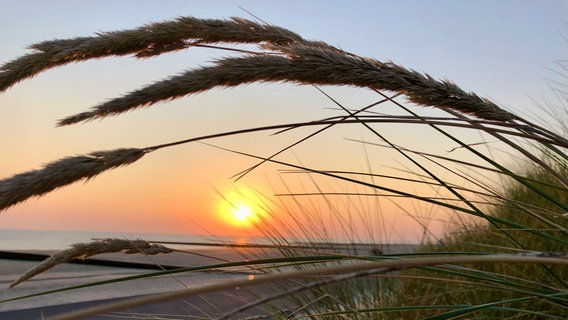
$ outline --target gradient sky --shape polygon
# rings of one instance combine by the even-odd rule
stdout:
[[[138,27],[143,24],[188,15],[204,18],[225,18],[236,16],[253,19],[243,8],[265,21],[294,31],[306,38],[320,40],[360,55],[394,62],[439,78],[448,78],[467,90],[489,98],[510,110],[534,117],[541,112],[534,101],[551,95],[548,80],[558,79],[553,62],[567,58],[568,1],[209,1],[48,1],[2,0],[0,13],[0,64],[29,52],[26,45],[43,40],[91,35],[97,32]],[[124,147],[144,147],[227,130],[287,122],[306,121],[337,115],[332,103],[313,88],[274,84],[258,84],[223,90],[216,90],[129,113],[115,118],[62,128],[53,127],[57,120],[144,85],[227,54],[223,52],[193,48],[188,50],[142,61],[126,57],[85,62],[51,70],[18,84],[0,96],[0,147],[3,151],[0,164],[0,177],[8,177],[65,156]],[[266,164],[236,184],[229,177],[257,162],[198,144],[190,144],[153,153],[133,165],[106,173],[85,184],[75,184],[9,209],[0,215],[0,228],[113,231],[144,233],[177,233],[233,235],[247,234],[222,217],[228,209],[218,192],[236,202],[241,198],[254,198],[252,190],[267,196],[286,191],[286,185],[298,193],[310,189],[309,180],[278,173],[278,166]],[[367,162],[362,146],[343,138],[361,139],[364,132],[358,128],[336,128],[286,154],[284,159],[322,168],[364,170]],[[214,140],[216,144],[266,156],[311,131],[300,130],[280,137],[269,137],[266,133]],[[381,212],[388,221],[378,232],[395,241],[406,240],[416,229],[409,217],[392,213],[387,203]],[[325,88],[347,106],[360,107],[378,99],[367,91],[351,88]],[[419,131],[388,127],[402,145],[416,143],[431,149],[450,148],[422,137]],[[390,163],[378,152],[367,156],[379,167]],[[327,215],[315,220],[333,224]],[[329,188],[342,188],[330,182]],[[312,203],[314,212],[320,204]]]

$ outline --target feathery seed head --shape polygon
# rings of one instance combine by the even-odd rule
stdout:
[[[180,75],[153,84],[97,106],[90,111],[77,114],[60,121],[58,125],[66,125],[118,114],[155,103],[205,91],[217,87],[229,87],[256,82],[291,82],[301,84],[332,85],[344,85],[398,92],[406,95],[409,100],[420,105],[452,110],[487,120],[509,121],[515,118],[512,114],[504,110],[487,100],[483,99],[472,93],[467,93],[450,81],[438,81],[431,77],[390,62],[381,62],[373,59],[354,56],[333,48],[312,47],[307,44],[294,45],[270,47],[281,51],[284,55],[259,54],[236,57],[229,57],[215,61],[213,65],[190,70]]]
[[[181,50],[196,44],[217,43],[284,44],[297,41],[304,41],[299,35],[286,29],[271,25],[261,24],[240,18],[234,18],[230,20],[208,19],[202,19],[191,17],[180,17],[175,20],[150,24],[134,29],[100,33],[92,37],[81,37],[69,39],[45,41],[30,46],[33,52],[9,62],[0,67],[0,92],[4,91],[20,81],[30,78],[43,71],[72,62],[76,62],[110,56],[120,56],[132,54],[139,58],[147,58],[169,52]]]
[[[73,244],[70,249],[65,250],[58,252],[26,272],[15,281],[9,285],[10,289],[25,281],[60,264],[67,263],[75,259],[79,259],[83,260],[95,255],[106,253],[121,252],[128,254],[132,254],[141,253],[147,255],[165,254],[173,252],[173,250],[164,246],[157,244],[153,244],[143,240],[131,240],[111,238],[107,239],[98,240],[87,243],[81,243]]]
[[[132,163],[141,158],[147,152],[144,150],[131,148],[133,149],[120,149],[109,151],[104,151],[94,152],[90,154],[64,158],[46,165],[42,169],[34,170],[18,174],[8,178],[0,180],[0,211],[4,210],[33,196],[40,196],[63,186],[82,180],[88,180],[107,170]]]

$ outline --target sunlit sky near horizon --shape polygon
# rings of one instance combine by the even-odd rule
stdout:
[[[255,20],[249,12],[266,22],[292,30],[305,38],[323,41],[359,55],[397,63],[440,79],[450,79],[466,90],[488,98],[509,110],[533,117],[541,115],[534,100],[552,99],[548,80],[557,80],[555,61],[567,59],[568,49],[568,1],[184,1],[47,1],[3,0],[0,5],[0,65],[29,52],[25,46],[44,40],[92,35],[97,32],[132,28],[181,16],[205,18],[226,18],[237,16]],[[0,146],[3,155],[0,164],[0,178],[39,167],[43,164],[66,156],[123,147],[144,147],[224,131],[264,125],[320,119],[341,114],[327,98],[313,88],[284,84],[257,84],[228,89],[219,89],[128,113],[121,116],[69,127],[54,128],[57,120],[152,82],[207,63],[229,53],[208,49],[192,48],[146,60],[136,60],[129,57],[109,58],[56,68],[18,84],[0,95]],[[303,182],[290,174],[279,174],[278,166],[266,164],[236,183],[230,177],[257,162],[200,144],[190,144],[157,152],[128,167],[106,173],[87,183],[73,184],[40,198],[33,198],[0,214],[0,228],[107,231],[236,235],[258,234],[249,230],[238,230],[237,224],[224,216],[229,209],[220,194],[234,201],[267,202],[275,193],[309,191],[309,178]],[[285,159],[326,169],[365,170],[368,160],[361,144],[345,141],[364,138],[363,128],[342,128],[322,134],[312,141],[288,152]],[[265,156],[306,135],[311,130],[299,130],[283,136],[270,137],[265,133],[220,139],[209,142]],[[383,240],[406,241],[416,229],[409,217],[390,215],[388,226],[375,230]],[[357,108],[378,100],[375,95],[361,89],[325,87],[329,93],[346,105]],[[418,143],[429,148],[446,148],[435,141],[421,141],[421,131],[397,127],[387,127],[399,144]],[[377,166],[388,165],[388,159],[378,159]],[[314,202],[312,210],[317,211],[320,205]],[[340,188],[332,182],[325,187]]]

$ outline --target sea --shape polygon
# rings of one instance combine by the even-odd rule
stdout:
[[[161,243],[171,248],[187,250],[230,246],[235,244],[248,246],[263,245],[269,245],[274,243],[263,237],[253,237],[245,238],[241,237],[182,234],[163,234],[116,232],[84,231],[55,231],[11,229],[0,229],[0,251],[58,251],[68,249],[72,244],[89,242],[97,239],[114,238],[132,240],[142,239],[151,242]],[[365,244],[359,243],[356,247],[371,253],[379,249],[384,253],[401,253],[414,252],[419,245],[413,244],[377,244],[369,243]],[[338,251],[342,248],[353,249],[353,244],[332,241]],[[307,243],[302,239],[287,239],[291,242],[298,244]],[[314,249],[319,245],[311,243],[309,248]]]
[[[161,241],[174,243],[172,245],[168,244],[169,247],[185,247],[189,246],[194,248],[203,247],[208,247],[208,244],[221,243],[239,243],[257,241],[262,242],[262,239],[246,239],[234,237],[225,237],[198,235],[164,234],[138,233],[116,232],[84,231],[57,231],[35,230],[9,229],[0,229],[0,251],[55,251],[68,249],[72,244],[88,242],[98,239],[111,238],[115,238],[133,240],[142,239],[148,241]],[[189,243],[192,245],[184,245],[180,243]]]

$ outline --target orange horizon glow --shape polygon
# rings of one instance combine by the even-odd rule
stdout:
[[[347,232],[355,232],[362,242],[370,238],[391,242],[420,241],[412,235],[421,235],[421,228],[405,214],[397,213],[394,205],[384,202],[374,215],[368,215],[357,209],[341,198],[297,197],[293,199],[286,197],[276,198],[270,195],[281,193],[272,186],[260,183],[255,172],[246,179],[255,178],[255,189],[239,184],[225,182],[217,188],[200,180],[192,170],[177,171],[161,180],[145,173],[153,165],[149,157],[149,161],[109,172],[86,183],[77,183],[60,189],[40,198],[33,198],[4,212],[2,228],[47,230],[100,231],[154,234],[179,234],[213,236],[229,236],[247,238],[271,235],[296,238],[345,238]],[[209,175],[208,179],[222,181],[236,171],[247,167],[246,162],[233,161],[234,167],[228,168],[217,176]],[[443,234],[443,228],[430,224],[435,233]],[[292,189],[300,189],[290,180],[285,184]],[[164,170],[161,164],[157,167],[149,170]],[[212,160],[207,163],[216,165]],[[435,223],[435,219],[426,219]]]

